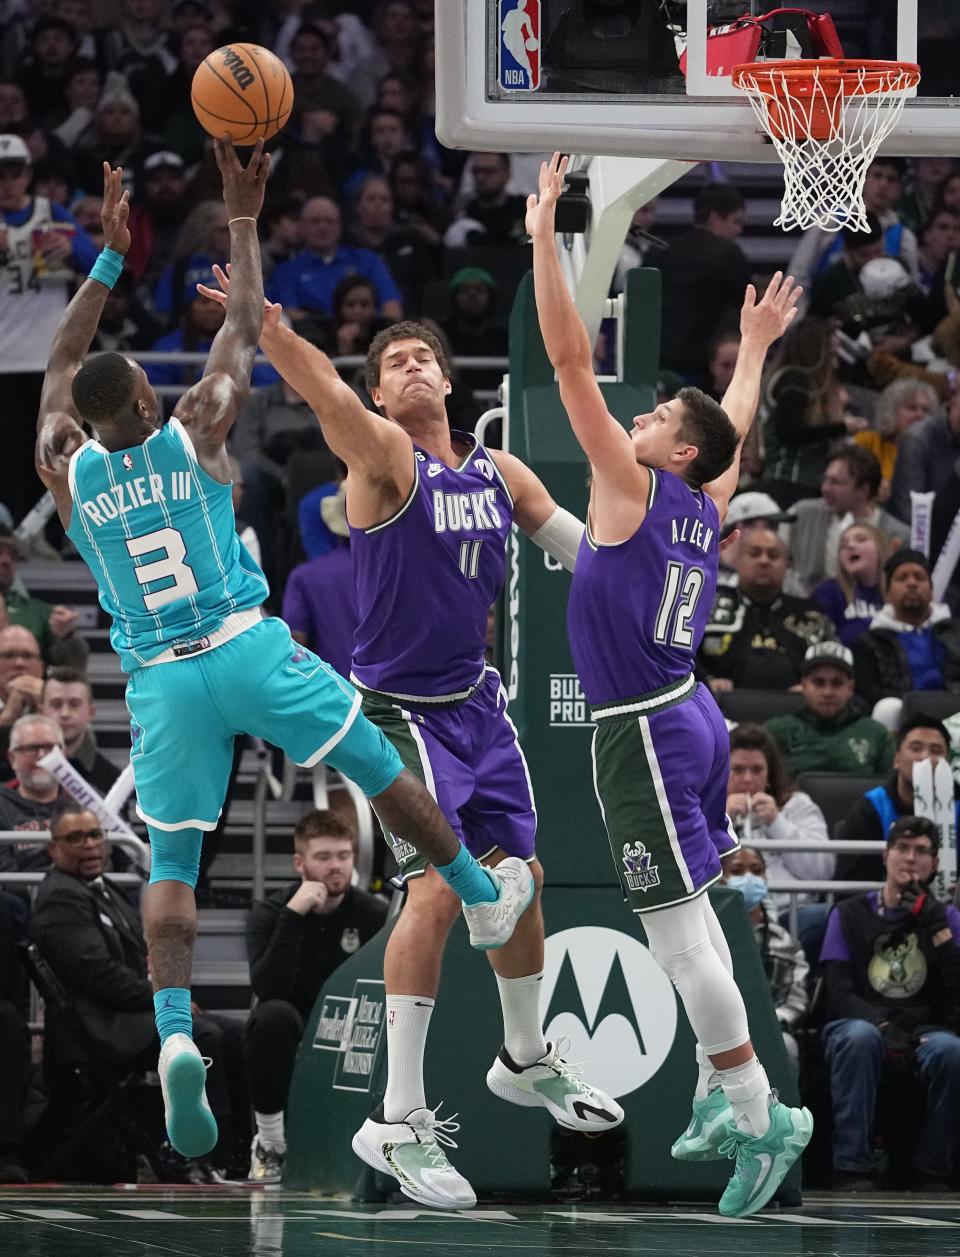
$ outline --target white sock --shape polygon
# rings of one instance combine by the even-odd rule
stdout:
[[[285,1137],[284,1116],[283,1111],[271,1114],[265,1114],[255,1111],[255,1115],[258,1137],[262,1146],[266,1149],[284,1153],[286,1149]]]
[[[695,1093],[696,1100],[702,1100],[721,1085],[721,1079],[699,1042],[696,1046],[696,1057],[698,1068],[698,1075]]]
[[[383,1105],[386,1122],[400,1122],[413,1110],[426,1107],[423,1074],[424,1052],[429,1025],[435,1001],[425,996],[400,996],[388,994],[386,998],[387,1027],[388,1079]]]
[[[514,1063],[521,1066],[529,1066],[547,1054],[547,1046],[543,1037],[540,1004],[543,976],[541,972],[518,978],[505,978],[496,973],[504,1024],[504,1045]]]
[[[752,1060],[743,1065],[719,1071],[721,1085],[732,1107],[737,1127],[755,1137],[765,1135],[770,1126],[769,1107],[771,1097],[770,1086],[765,1071],[755,1055]]]

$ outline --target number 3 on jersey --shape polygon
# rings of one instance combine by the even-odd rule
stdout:
[[[144,593],[143,598],[147,610],[154,611],[178,599],[190,597],[198,592],[198,586],[193,569],[185,562],[186,548],[181,533],[174,528],[163,528],[137,538],[129,538],[125,544],[132,558],[159,551],[163,552],[162,556],[152,561],[135,567],[135,576],[140,585],[144,586],[155,581],[172,579],[174,583],[154,592]]]
[[[693,616],[704,585],[704,573],[699,567],[692,567],[685,570],[683,563],[672,561],[668,563],[664,588],[655,624],[654,639],[658,644],[664,645],[668,644],[680,648],[692,649],[693,644],[692,631],[688,623]]]

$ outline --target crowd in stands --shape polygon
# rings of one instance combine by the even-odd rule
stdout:
[[[50,339],[71,294],[97,256],[102,160],[122,164],[132,204],[128,267],[107,301],[94,349],[205,353],[223,318],[223,306],[196,291],[228,257],[229,237],[210,142],[189,108],[189,81],[204,56],[232,39],[270,45],[292,70],[295,114],[274,142],[271,180],[259,230],[267,293],[300,331],[334,358],[369,406],[360,360],[378,329],[404,316],[427,320],[449,346],[455,369],[448,410],[453,427],[470,430],[503,376],[510,298],[530,260],[522,221],[540,156],[446,151],[434,133],[432,0],[277,0],[5,0],[0,5],[0,382],[4,398],[4,457],[0,466],[0,751],[10,767],[0,791],[0,829],[25,835],[0,846],[0,875],[42,875],[35,899],[15,880],[0,890],[0,1181],[27,1181],[32,1093],[23,940],[31,937],[79,1015],[82,1033],[46,1008],[42,1069],[50,1105],[61,1103],[92,1048],[117,1078],[151,1069],[156,1055],[148,964],[128,857],[39,761],[56,749],[103,795],[121,772],[98,748],[87,644],[72,609],[33,598],[17,571],[25,549],[15,530],[42,492],[33,471],[34,422]],[[867,172],[868,231],[798,235],[789,269],[805,287],[801,315],[772,353],[729,522],[741,535],[722,554],[721,579],[697,665],[732,725],[728,812],[743,845],[724,870],[727,884],[744,895],[791,1060],[833,1098],[832,1169],[848,1190],[876,1186],[874,1108],[884,1085],[918,1092],[910,1181],[940,1188],[956,1182],[960,1108],[960,914],[928,893],[943,834],[923,816],[913,781],[916,763],[960,762],[960,402],[960,171],[952,158],[879,159]],[[195,1009],[198,1040],[214,1062],[207,1092],[225,1135],[208,1166],[185,1165],[166,1149],[169,1176],[196,1180],[237,1165],[235,1142],[254,1143],[239,1172],[259,1183],[278,1182],[285,1154],[283,1108],[303,1024],[328,973],[383,925],[388,902],[351,883],[356,837],[333,813],[308,812],[292,834],[294,880],[254,907],[247,926],[251,985],[258,1002],[245,1026]],[[306,403],[264,363],[231,437],[238,528],[271,577],[272,601],[295,635],[347,675],[356,614],[340,466]],[[747,282],[764,283],[740,247],[745,199],[717,166],[695,194],[691,222],[661,250],[648,247],[654,206],[638,210],[613,285],[634,265],[659,266],[662,277],[662,389],[693,383],[720,399],[736,366],[739,309]],[[168,405],[203,368],[171,359],[146,364]],[[32,553],[71,561],[70,547],[54,524]],[[831,852],[836,838],[886,843],[885,854]],[[832,881],[873,883],[870,889],[824,894]],[[163,1139],[156,1087],[146,1117]],[[827,795],[847,781],[840,812]]]

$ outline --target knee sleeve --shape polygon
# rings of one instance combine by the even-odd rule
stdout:
[[[705,893],[702,897],[704,919],[710,940],[728,972],[732,975],[733,971],[732,959],[729,946],[713,905]]]
[[[199,829],[184,829],[172,831],[161,830],[153,826],[148,826],[151,854],[150,884],[162,881],[178,881],[192,888],[197,885],[203,834]]]
[[[711,1056],[740,1046],[748,1041],[749,1033],[746,1012],[741,994],[711,939],[703,913],[700,899],[645,917],[644,924],[656,959],[677,988],[692,1028],[705,1053]]]

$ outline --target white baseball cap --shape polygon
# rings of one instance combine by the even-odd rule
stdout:
[[[792,522],[796,516],[782,510],[778,503],[768,494],[758,491],[749,491],[737,495],[730,501],[724,523],[724,528],[761,519],[768,520],[772,523]]]
[[[11,134],[0,134],[0,163],[13,163],[31,165],[31,158],[29,150],[21,137]]]

